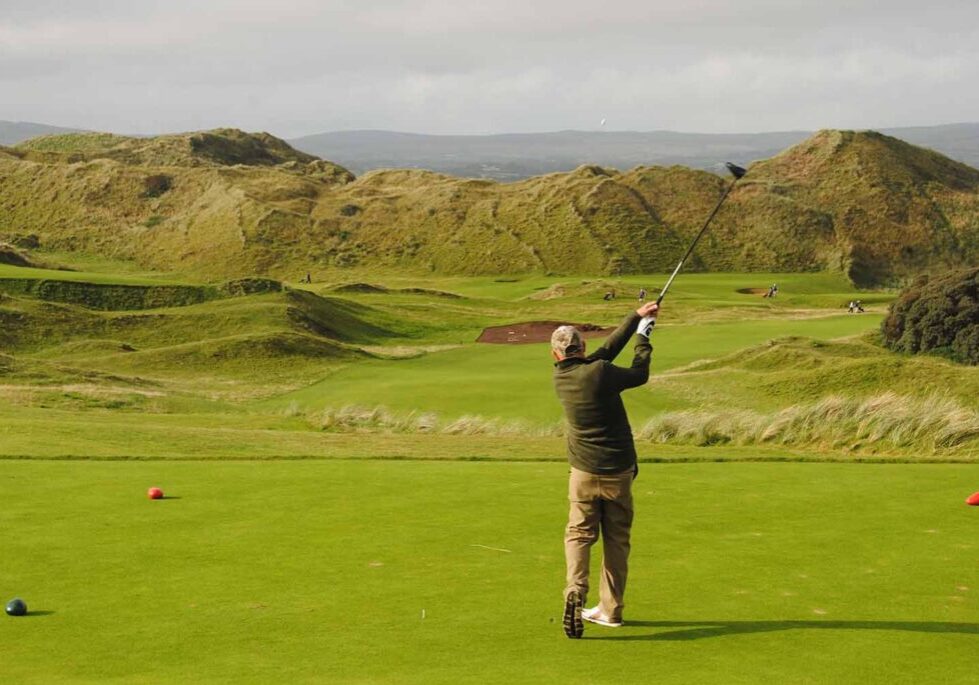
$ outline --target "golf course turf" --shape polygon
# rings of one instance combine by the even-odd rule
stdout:
[[[97,291],[110,307],[98,311],[67,299],[51,302],[12,279],[0,309],[12,322],[0,362],[0,529],[4,534],[0,602],[21,596],[31,609],[27,617],[0,617],[0,683],[146,682],[511,683],[969,683],[979,665],[978,510],[963,503],[979,486],[979,450],[972,425],[979,394],[979,369],[885,351],[873,338],[891,292],[858,292],[834,274],[684,274],[675,284],[655,335],[651,382],[624,395],[642,462],[624,628],[587,627],[584,641],[566,640],[561,628],[567,469],[547,343],[490,345],[474,342],[482,329],[520,321],[579,321],[614,326],[636,300],[602,301],[608,287],[627,294],[663,282],[662,274],[605,279],[412,277],[355,273],[329,284],[132,311]],[[74,275],[88,284],[212,287],[173,275],[125,271],[92,260]],[[866,418],[835,415],[833,434],[820,407],[850,407],[863,401]],[[738,292],[775,282],[781,286],[777,300]],[[7,267],[0,279],[55,277]],[[869,312],[846,315],[845,303],[859,294]],[[959,416],[946,432],[937,413]],[[150,487],[160,487],[167,497],[149,501]],[[345,282],[383,285],[345,289]]]
[[[979,467],[971,465],[730,464],[661,464],[644,466],[636,487],[637,511],[625,628],[588,627],[583,642],[566,640],[560,628],[565,467],[555,463],[316,462],[156,463],[7,462],[0,468],[0,525],[5,534],[2,592],[26,598],[32,614],[0,621],[3,678],[9,682],[208,682],[591,683],[602,672],[622,683],[689,683],[970,682],[975,672],[979,624],[976,513],[961,502],[979,480]],[[161,485],[168,498],[152,502],[144,495],[149,485]]]

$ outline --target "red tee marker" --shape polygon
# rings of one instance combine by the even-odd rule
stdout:
[[[164,495],[163,491],[159,488],[153,487],[148,490],[147,495],[150,499],[162,499]]]
[[[967,498],[966,503],[971,506],[979,506],[979,491]]]

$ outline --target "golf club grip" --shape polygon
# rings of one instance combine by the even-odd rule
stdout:
[[[724,202],[737,183],[740,178],[735,178],[725,191],[709,216],[698,234],[690,245],[656,300],[656,304],[659,305],[665,297],[674,279],[681,269],[684,263],[693,251],[701,238],[705,233],[711,222],[718,212]]]

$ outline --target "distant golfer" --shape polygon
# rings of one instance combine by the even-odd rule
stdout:
[[[623,390],[644,385],[648,381],[651,347],[649,339],[659,307],[656,303],[646,303],[628,316],[599,349],[586,357],[586,343],[574,326],[561,326],[552,333],[551,344],[555,362],[554,383],[567,418],[570,510],[565,537],[567,579],[563,625],[567,637],[578,638],[583,634],[583,620],[611,627],[621,627],[633,515],[632,481],[639,472],[631,428],[620,395]],[[583,609],[589,589],[590,552],[600,533],[603,540],[603,560],[598,605],[590,609]],[[635,330],[635,354],[630,368],[616,366],[611,363],[627,344]]]
[[[640,304],[644,303],[646,298],[647,292],[645,288],[640,288],[638,298]]]

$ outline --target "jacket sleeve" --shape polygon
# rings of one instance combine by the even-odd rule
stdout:
[[[619,367],[609,363],[605,364],[604,381],[607,385],[608,389],[619,392],[626,389],[640,386],[645,384],[649,377],[649,370],[652,347],[647,337],[636,335],[633,361],[631,366],[627,368]]]
[[[603,345],[587,357],[588,359],[597,360],[613,361],[624,348],[628,342],[631,335],[637,326],[641,317],[637,313],[633,312],[626,317],[616,330],[608,337]]]

